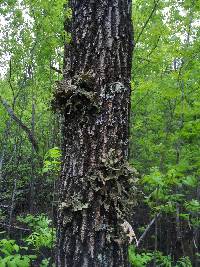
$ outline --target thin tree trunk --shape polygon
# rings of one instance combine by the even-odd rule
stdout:
[[[53,104],[55,108],[59,109],[62,116],[63,156],[63,166],[60,184],[60,202],[58,210],[57,253],[56,265],[60,267],[68,266],[73,267],[96,267],[129,266],[127,253],[128,239],[121,225],[123,224],[126,232],[125,213],[131,186],[129,183],[132,173],[126,162],[128,157],[128,138],[129,126],[131,61],[133,45],[131,15],[131,0],[70,0],[69,4],[72,10],[72,20],[65,23],[65,30],[71,32],[72,39],[65,47],[64,70],[64,80],[58,84]]]
[[[31,170],[30,187],[30,198],[29,203],[30,207],[29,207],[31,215],[33,212],[34,214],[35,204],[35,175],[34,170],[35,172],[34,154],[35,150],[33,144],[32,145],[32,149],[31,166]],[[35,136],[35,105],[34,100],[32,95],[32,113],[31,126],[31,130],[32,136]]]

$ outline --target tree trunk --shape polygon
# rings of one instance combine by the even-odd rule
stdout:
[[[96,267],[129,266],[127,249],[129,240],[123,230],[122,223],[125,231],[129,232],[126,223],[124,224],[128,201],[130,203],[131,171],[127,164],[128,152],[128,138],[130,99],[130,86],[132,51],[133,44],[131,16],[131,0],[70,0],[69,5],[72,10],[72,19],[65,22],[65,30],[71,33],[71,40],[66,43],[65,47],[64,70],[64,80],[59,82],[54,97],[53,105],[62,114],[63,156],[63,165],[60,186],[60,202],[58,210],[57,247],[56,266],[82,267]],[[133,238],[130,232],[129,237]]]

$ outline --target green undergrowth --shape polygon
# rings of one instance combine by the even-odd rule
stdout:
[[[18,221],[30,229],[30,233],[27,235],[24,234],[21,240],[8,239],[4,238],[0,240],[0,267],[24,267],[37,266],[41,267],[54,266],[52,262],[52,252],[54,247],[55,239],[55,229],[51,226],[52,222],[46,215],[42,214],[36,216],[28,214],[29,215],[18,217]],[[6,233],[2,231],[0,234],[3,235]]]

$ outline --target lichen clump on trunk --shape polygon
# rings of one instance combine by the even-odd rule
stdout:
[[[105,223],[103,218],[99,218],[99,221],[95,225],[95,232],[104,231],[106,234],[106,239],[108,243],[114,241],[120,243],[127,242],[128,236],[124,231],[122,224],[129,218],[134,206],[136,205],[137,193],[136,183],[138,174],[136,170],[129,165],[128,162],[122,160],[117,157],[115,151],[111,149],[106,157],[101,159],[101,164],[96,170],[89,173],[84,179],[85,188],[82,190],[90,193],[86,194],[78,195],[74,195],[66,202],[62,202],[59,208],[63,209],[66,217],[62,222],[66,225],[72,223],[72,214],[75,212],[79,213],[83,215],[86,210],[92,209],[95,200],[99,200],[100,207],[108,213],[108,214],[115,210],[117,215],[118,226],[114,228],[112,227],[113,223]]]
[[[95,108],[98,109],[98,105],[97,96],[94,90],[95,83],[94,76],[91,72],[85,72],[87,73],[82,73],[78,75],[76,75],[72,78],[63,80],[57,82],[56,89],[53,96],[52,102],[52,106],[54,110],[59,111],[63,110],[69,114],[73,112],[73,111],[85,109],[86,107],[89,109]]]

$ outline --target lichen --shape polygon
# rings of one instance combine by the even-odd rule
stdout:
[[[60,203],[59,208],[60,209],[64,210],[71,209],[73,211],[80,211],[84,209],[87,209],[88,207],[88,203],[84,203],[81,201],[81,197],[78,195],[74,195],[69,199],[66,200],[68,201],[62,202]]]
[[[76,216],[80,218],[81,223],[80,232],[81,241],[85,240],[88,224],[93,226],[94,233],[98,234],[104,232],[106,237],[106,243],[115,242],[119,244],[127,244],[130,240],[135,239],[134,233],[131,228],[127,228],[127,219],[129,218],[134,206],[136,205],[137,193],[136,183],[138,174],[136,170],[129,165],[127,161],[124,161],[120,152],[113,149],[110,149],[100,160],[99,165],[97,166],[85,176],[80,178],[81,189],[75,189],[73,194],[66,196],[65,200],[61,202],[59,207],[62,211],[63,217],[63,226],[72,225]],[[104,210],[103,214],[111,214],[111,221],[106,220],[102,215],[101,210]],[[92,209],[94,216],[93,214],[94,221],[88,216]]]
[[[95,109],[97,112],[99,109],[98,101],[97,99],[97,95],[94,89],[95,83],[94,76],[92,72],[87,72],[85,73],[80,73],[79,75],[75,75],[73,78],[69,79],[65,79],[61,81],[57,81],[55,90],[53,96],[52,102],[52,106],[55,111],[60,111],[67,110],[67,113],[70,114],[74,111],[79,110],[86,109],[90,110],[91,109]]]
[[[101,205],[107,212],[114,208],[116,212],[117,216],[117,220],[122,224],[130,214],[130,210],[136,205],[136,198],[137,190],[135,186],[138,174],[134,168],[131,168],[129,164],[121,159],[121,157],[116,158],[115,150],[110,150],[110,153],[108,153],[107,157],[102,159],[100,168],[87,177],[88,183],[89,181],[90,186],[95,192],[99,192],[103,197]],[[126,242],[127,238],[131,238],[124,233],[122,227],[119,226],[118,233],[112,228],[111,229],[109,225],[101,224],[96,226],[95,230],[98,231],[106,230],[107,241],[110,242],[110,240],[122,240],[119,242]]]
[[[108,88],[106,92],[105,98],[108,99],[112,99],[114,95],[115,96],[117,94],[121,94],[127,91],[128,89],[128,88],[124,86],[125,85],[120,82],[112,82],[114,83],[110,83],[108,86]]]

